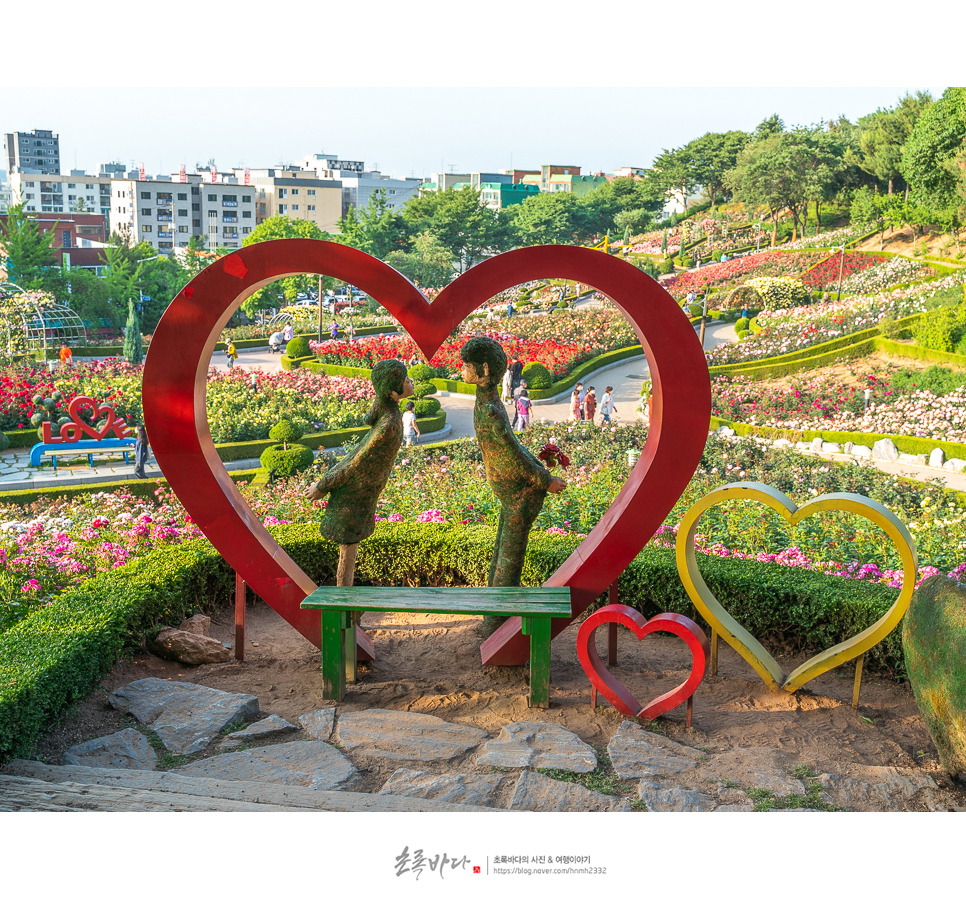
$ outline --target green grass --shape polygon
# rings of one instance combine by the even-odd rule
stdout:
[[[591,773],[578,773],[571,771],[556,769],[540,769],[536,771],[553,779],[579,784],[592,791],[609,796],[629,796],[635,791],[633,783],[621,779],[615,772],[610,758],[604,746],[595,746],[598,759],[598,766]],[[644,806],[640,799],[635,799],[639,802]]]
[[[747,795],[754,803],[754,812],[765,812],[774,810],[809,809],[827,812],[840,812],[846,810],[825,802],[822,798],[823,785],[816,780],[814,771],[805,764],[798,764],[791,773],[805,784],[806,791],[805,795],[792,794],[787,796],[779,796],[767,790],[755,788],[745,790]]]

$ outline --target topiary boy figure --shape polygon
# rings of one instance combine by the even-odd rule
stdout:
[[[387,359],[374,364],[371,377],[376,397],[365,421],[371,427],[357,447],[307,490],[306,497],[313,501],[329,494],[325,516],[321,523],[322,535],[340,546],[337,580],[338,586],[352,586],[354,578],[354,571],[359,542],[373,533],[378,499],[387,482],[403,439],[403,424],[398,402],[413,395],[414,388],[405,365],[396,359]]]
[[[507,368],[507,358],[498,341],[479,335],[467,341],[461,350],[463,381],[476,385],[476,401],[474,411],[474,426],[482,454],[488,483],[502,505],[488,583],[492,587],[519,587],[529,532],[543,505],[547,492],[560,492],[567,486],[564,480],[551,474],[539,460],[516,439],[497,388]],[[501,617],[483,617],[484,636],[492,634],[505,620]]]

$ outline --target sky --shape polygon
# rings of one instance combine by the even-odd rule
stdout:
[[[853,121],[877,109],[893,107],[904,93],[927,89],[937,99],[946,87],[917,83],[884,87],[568,87],[348,87],[111,87],[108,106],[90,105],[92,89],[53,87],[1,88],[0,132],[46,129],[59,133],[62,169],[96,170],[100,163],[119,162],[132,169],[143,162],[148,174],[173,174],[183,162],[190,170],[213,159],[222,173],[236,167],[269,167],[292,163],[311,152],[358,160],[393,177],[426,177],[435,172],[498,172],[508,168],[538,169],[545,164],[580,166],[583,172],[611,172],[623,166],[649,167],[662,150],[679,146],[709,131],[752,130],[763,120],[776,112],[788,126],[810,124],[843,116]]]

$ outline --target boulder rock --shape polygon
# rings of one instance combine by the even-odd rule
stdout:
[[[836,442],[829,442],[823,441],[822,444],[821,451],[827,453],[842,453],[842,447],[840,443]]]
[[[264,740],[273,737],[297,731],[298,727],[288,722],[275,713],[265,718],[231,734],[227,740],[235,744]]]
[[[942,468],[946,461],[945,452],[940,448],[934,448],[929,455],[928,465],[933,468]]]
[[[864,445],[854,445],[851,451],[852,456],[868,459],[873,457],[873,453],[872,449]]]
[[[791,441],[787,439],[783,438],[779,438],[773,442],[773,446],[776,448],[784,449],[792,447],[793,445]]]
[[[237,722],[251,722],[257,717],[259,709],[257,697],[249,694],[230,693],[191,683],[165,680],[157,678],[144,678],[121,687],[110,695],[109,702],[115,709],[130,714],[143,724],[148,724],[161,738],[166,748],[174,754],[191,754],[201,752],[228,726]]]
[[[693,790],[664,785],[652,780],[642,780],[638,786],[638,794],[647,807],[648,811],[657,812],[709,812],[717,809],[718,802],[710,795]]]
[[[966,461],[958,458],[953,458],[948,460],[943,464],[943,468],[955,471],[956,472],[962,472],[966,467]]]
[[[871,456],[875,459],[890,461],[897,461],[899,457],[899,450],[891,440],[887,438],[876,441],[873,446]]]
[[[847,440],[842,446],[842,453],[849,454],[853,452],[855,446],[853,442]]]
[[[196,614],[182,621],[178,628],[183,631],[204,636],[210,636],[210,617],[200,614]]]
[[[795,445],[796,449],[800,451],[809,451],[811,448],[811,442],[798,441]]]
[[[147,642],[149,651],[160,657],[191,665],[228,661],[230,655],[229,650],[219,641],[199,633],[191,632],[165,627],[159,633],[155,640]]]
[[[328,741],[333,732],[335,715],[335,706],[301,715],[298,720],[305,732],[312,738],[318,740]]]
[[[928,456],[925,454],[914,454],[900,453],[898,457],[898,462],[915,465],[926,465],[928,462]]]
[[[395,771],[388,779],[379,791],[380,795],[400,795],[475,806],[492,806],[495,793],[506,777],[496,774],[439,774],[402,768]]]
[[[477,765],[507,768],[531,767],[538,769],[558,769],[581,773],[589,773],[596,769],[597,757],[593,749],[572,732],[557,724],[542,722],[518,722],[504,726],[498,738],[486,743],[484,752],[477,760]]]
[[[64,762],[69,765],[120,769],[153,770],[156,765],[156,754],[143,734],[133,728],[127,728],[113,734],[85,742],[69,748],[64,755]]]
[[[824,448],[824,443],[825,443],[821,437],[815,437],[810,443],[810,449],[815,452],[822,452]]]
[[[907,670],[916,701],[928,729],[936,745],[942,766],[952,776],[966,775],[966,669],[962,666],[966,658],[966,588],[955,580],[939,573],[924,580],[915,592],[903,621],[902,639]]]

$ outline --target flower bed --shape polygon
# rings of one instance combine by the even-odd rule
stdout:
[[[833,290],[837,284],[839,277],[845,278],[891,259],[891,255],[883,253],[847,252],[843,255],[839,253],[832,254],[800,276],[802,283],[815,289],[824,290]]]
[[[895,285],[922,280],[934,274],[933,270],[913,260],[897,256],[882,262],[877,263],[852,275],[843,282],[842,293],[847,296],[871,294]]]
[[[712,287],[733,286],[755,276],[795,275],[814,264],[817,258],[815,253],[788,253],[768,251],[733,258],[723,263],[714,263],[696,270],[680,274],[664,283],[667,290],[677,297],[690,292],[703,290],[708,284]]]

